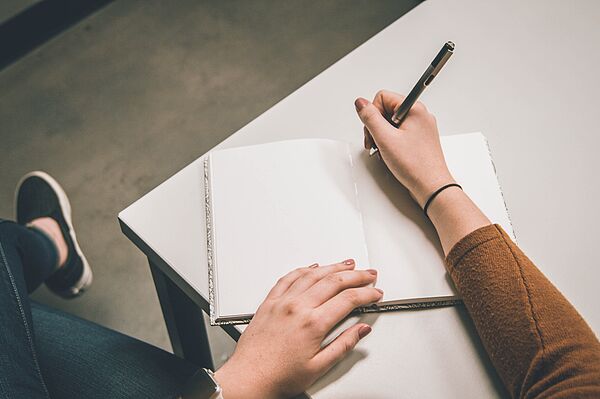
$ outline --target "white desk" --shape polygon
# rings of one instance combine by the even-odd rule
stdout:
[[[591,0],[570,2],[539,0],[533,1],[429,0],[404,16],[220,144],[221,148],[303,137],[325,137],[360,143],[363,134],[352,103],[357,96],[372,97],[380,87],[407,93],[444,41],[453,40],[457,46],[456,54],[422,99],[437,117],[442,135],[481,130],[488,137],[519,244],[576,306],[596,332],[600,331],[600,294],[596,288],[600,278],[595,249],[600,238],[597,225],[600,220],[597,150],[600,146],[598,122],[600,80],[596,70],[600,62],[600,2]],[[374,330],[345,361],[333,370],[335,381],[325,387],[317,384],[315,398],[480,397],[502,396],[502,390],[466,315],[456,308],[383,314],[373,320]],[[124,231],[192,301],[206,310],[208,294],[203,201],[202,156],[119,214]],[[230,335],[239,333],[230,327]]]

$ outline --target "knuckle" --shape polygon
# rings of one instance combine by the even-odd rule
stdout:
[[[305,367],[305,371],[310,375],[317,375],[321,374],[322,368],[322,366],[316,362],[312,361],[307,363],[304,367]]]
[[[280,280],[283,281],[289,280],[294,278],[302,273],[302,268],[296,268],[281,278]]]
[[[303,323],[303,327],[306,329],[320,332],[322,329],[322,323],[319,318],[312,314],[308,314],[305,318]]]
[[[343,284],[344,280],[344,279],[341,274],[337,273],[333,273],[326,276],[325,279],[328,284],[335,285],[339,285]]]
[[[276,300],[269,299],[265,299],[259,306],[256,312],[257,313],[262,313],[266,312],[270,313],[273,307],[276,306]]]
[[[311,285],[315,283],[320,280],[320,273],[311,271],[307,273],[301,278],[309,284]]]
[[[343,352],[345,353],[351,351],[354,347],[354,339],[350,340],[349,338],[348,340],[344,340],[342,344]]]
[[[283,276],[279,278],[278,279],[276,283],[276,285],[281,284],[287,281],[288,280],[288,276],[286,275],[287,276]]]
[[[360,278],[361,282],[364,281],[371,282],[375,280],[376,280],[377,275],[371,273],[371,272],[365,270],[361,270],[363,271],[360,271]]]
[[[383,97],[387,92],[387,90],[383,89],[379,89],[381,90],[378,90],[375,96],[376,98],[379,97]]]
[[[355,305],[360,303],[360,298],[357,290],[355,289],[350,289],[345,291],[344,296],[345,294],[345,299],[352,304]]]
[[[360,116],[364,123],[368,125],[373,118],[373,113],[369,106],[367,104],[360,112]]]
[[[282,311],[284,315],[290,316],[298,314],[300,312],[301,306],[298,302],[297,300],[286,300],[288,301],[284,301],[280,302],[281,311]]]
[[[370,287],[370,298],[372,301],[376,301],[380,299],[383,296],[382,291],[380,291],[377,289],[373,287]]]
[[[300,267],[294,271],[292,277],[296,280],[304,277],[304,276],[311,270],[303,267]]]

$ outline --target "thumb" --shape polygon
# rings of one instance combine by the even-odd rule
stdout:
[[[315,356],[314,360],[317,364],[318,369],[320,369],[322,373],[326,372],[350,352],[355,347],[358,342],[372,331],[371,326],[361,323],[348,328],[333,341],[325,347]]]
[[[389,128],[393,126],[386,120],[377,107],[367,100],[361,97],[358,97],[355,102],[355,107],[359,117],[371,134],[375,141],[383,135],[387,133]]]

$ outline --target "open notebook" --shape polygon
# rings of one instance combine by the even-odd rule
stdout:
[[[205,177],[209,272],[210,316],[212,324],[247,323],[277,279],[294,268],[318,262],[323,265],[351,258],[355,259],[359,268],[373,267],[379,271],[377,285],[385,291],[384,301],[398,301],[407,305],[427,302],[428,298],[457,299],[455,292],[443,265],[443,254],[433,227],[406,191],[376,157],[370,158],[363,148],[341,142],[323,139],[302,139],[213,151],[205,161]],[[442,137],[442,147],[451,172],[464,189],[494,223],[499,223],[509,234],[513,233],[486,140],[481,133]]]

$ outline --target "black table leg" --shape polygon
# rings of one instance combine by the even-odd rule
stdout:
[[[214,370],[212,357],[202,310],[180,289],[149,259],[150,267],[173,350],[176,355],[202,367]]]

